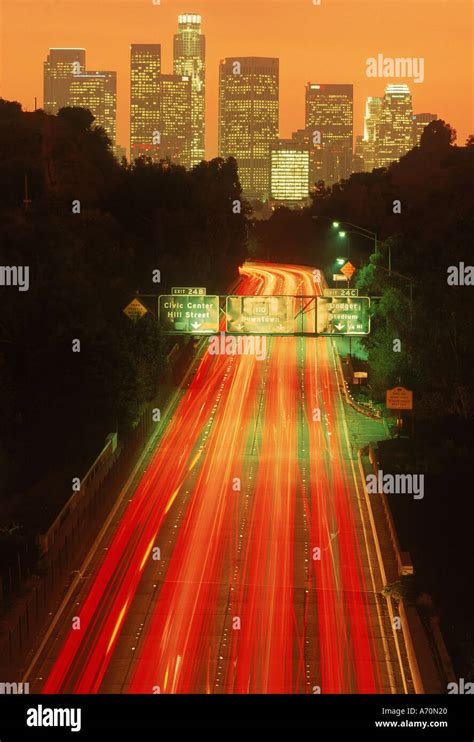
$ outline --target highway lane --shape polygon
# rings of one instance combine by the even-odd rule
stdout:
[[[238,386],[233,399],[231,387],[223,412],[223,429],[214,429],[217,450],[222,440],[235,465],[213,458],[193,494],[197,507],[190,515],[135,661],[129,691],[148,693],[153,686],[164,692],[356,692],[389,692],[403,689],[402,673],[395,670],[396,654],[390,627],[373,570],[374,550],[364,564],[364,549],[369,550],[369,536],[360,512],[360,494],[341,418],[343,414],[332,347],[328,339],[275,338],[272,345],[259,416],[256,477],[241,504],[246,509],[241,528],[234,528],[234,546],[225,524],[232,522],[235,503],[230,486],[231,477],[241,470],[242,452],[226,444],[225,434],[234,419],[240,421],[243,413]],[[246,268],[249,276],[257,274],[266,278],[264,293],[310,293],[315,290],[310,271],[272,269],[270,278],[261,266]],[[230,510],[222,522],[212,518],[206,529],[204,513],[217,501]],[[226,562],[230,594],[218,596]],[[322,420],[313,420],[314,400],[319,400]],[[309,480],[302,485],[302,460],[306,460]],[[247,371],[254,366],[249,358],[238,361]],[[322,559],[312,559],[315,548],[321,548]],[[247,407],[254,407],[255,393],[247,399]],[[216,555],[209,562],[199,550]],[[211,584],[215,588],[211,600],[206,592]],[[300,397],[306,390],[308,398],[302,406]],[[221,636],[216,666],[216,644]]]
[[[379,595],[382,585],[371,531],[347,436],[338,367],[330,338],[268,338],[268,358],[261,362],[254,356],[212,356],[205,353],[143,476],[91,574],[61,620],[63,638],[45,651],[35,669],[35,677],[45,677],[43,692],[283,693],[404,692],[406,681],[384,599]],[[246,263],[239,293],[312,294],[319,289],[309,268]],[[73,616],[80,616],[80,630],[69,629]]]

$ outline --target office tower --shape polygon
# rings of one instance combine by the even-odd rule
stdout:
[[[159,120],[158,80],[161,70],[161,46],[157,44],[131,44],[131,94],[130,121],[130,162],[142,155],[150,157],[155,161],[159,160]]]
[[[271,177],[270,182],[270,201],[290,206],[303,206],[309,195],[309,172],[310,160],[309,145],[294,139],[278,139],[270,144]]]
[[[437,119],[437,115],[429,113],[422,113],[418,114],[414,114],[412,118],[413,118],[412,127],[412,145],[416,146],[420,144],[421,136],[424,130],[428,124]]]
[[[313,146],[318,147],[318,141],[321,142],[320,154],[317,160],[318,171],[311,173],[311,181],[323,180],[328,185],[350,176],[352,168],[353,138],[353,86],[342,84],[316,84],[308,83],[306,87],[306,102],[305,125],[312,133]]]
[[[183,77],[189,77],[191,81],[191,149],[190,164],[193,166],[204,160],[205,154],[205,38],[201,31],[201,15],[186,14],[178,16],[178,33],[174,35],[174,74]]]
[[[83,73],[85,69],[85,63],[86,50],[82,48],[50,48],[47,58],[43,65],[44,82],[43,99],[43,105],[44,109],[47,113],[56,114],[60,108],[70,105],[70,87],[75,75]]]
[[[364,140],[363,135],[357,135],[356,139],[353,158],[352,168],[352,172],[363,172],[365,169],[364,163],[365,161],[365,144]]]
[[[116,73],[108,71],[91,71],[75,76],[70,85],[69,106],[79,106],[90,110],[95,118],[94,125],[103,126],[114,147],[116,142]]]
[[[380,121],[376,128],[375,155],[376,167],[387,167],[393,162],[399,159],[411,149],[413,135],[412,130],[413,116],[411,92],[406,84],[388,84],[383,100]]]
[[[225,158],[232,156],[237,159],[240,182],[247,197],[268,200],[270,192],[270,142],[278,137],[279,111],[279,60],[274,58],[254,57],[233,57],[221,60],[219,74],[219,156]]]
[[[191,112],[192,108],[192,81],[188,76],[168,75],[160,75],[158,79],[158,89],[159,111],[158,115],[160,139],[157,151],[159,159],[169,159],[188,168],[191,166],[192,126]]]
[[[382,113],[383,98],[379,97],[368,97],[366,104],[366,108],[364,122],[364,133],[361,145],[362,151],[359,153],[363,156],[364,162],[364,171],[371,172],[376,166],[376,141]]]
[[[309,153],[309,189],[311,192],[318,180],[321,180],[322,172],[322,144],[315,141],[313,129],[309,128],[310,129],[301,129],[292,133],[292,140],[307,149]]]

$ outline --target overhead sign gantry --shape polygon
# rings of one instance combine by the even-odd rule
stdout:
[[[231,295],[222,297],[204,295],[202,289],[178,289],[171,295],[158,296],[158,316],[161,329],[164,334],[173,335],[185,334],[202,335],[216,334],[220,331],[219,320],[221,311],[225,316],[225,333],[239,335],[311,336],[320,335],[336,335],[357,336],[370,334],[370,298],[355,296],[347,290],[336,294],[328,291],[324,296],[285,295],[253,296]],[[220,309],[220,302],[225,303],[225,308]]]

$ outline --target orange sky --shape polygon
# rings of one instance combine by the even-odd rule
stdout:
[[[274,56],[280,58],[280,136],[290,136],[292,131],[304,127],[304,90],[306,82],[354,83],[354,134],[362,133],[365,100],[368,95],[381,95],[389,79],[366,78],[366,59],[381,53],[386,57],[425,57],[425,81],[418,84],[405,80],[411,87],[415,112],[435,112],[458,130],[458,143],[462,144],[474,128],[472,121],[472,6],[470,0],[322,0],[318,7],[310,0],[162,0],[158,6],[151,0],[0,0],[0,96],[20,101],[25,109],[33,110],[35,94],[41,107],[43,99],[42,65],[50,46],[86,47],[88,69],[110,69],[118,72],[118,143],[128,147],[129,111],[129,43],[161,43],[163,72],[172,72],[172,37],[177,28],[177,14],[188,12],[202,14],[207,46],[206,156],[211,158],[217,154],[217,92],[219,59],[228,56]]]

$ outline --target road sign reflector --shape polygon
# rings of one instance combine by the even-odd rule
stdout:
[[[148,310],[139,300],[135,298],[122,310],[132,321],[136,321],[142,318],[148,311]]]
[[[343,273],[347,280],[350,280],[356,271],[356,269],[350,261],[347,261],[340,269],[341,273]]]

